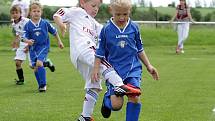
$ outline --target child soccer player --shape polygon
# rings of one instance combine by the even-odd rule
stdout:
[[[46,71],[45,71],[43,63],[47,57],[50,46],[50,42],[49,38],[48,33],[52,33],[50,34],[54,35],[58,42],[59,47],[62,49],[64,46],[60,39],[56,29],[47,21],[41,18],[42,12],[42,7],[40,3],[38,2],[31,2],[29,10],[31,19],[29,21],[25,26],[24,29],[25,33],[24,34],[24,40],[29,46],[30,57],[32,64],[33,68],[34,66],[34,71],[39,88],[39,92],[45,92],[46,90]]]
[[[28,53],[27,43],[21,42],[20,40],[24,38],[22,38],[24,31],[24,29],[23,31],[25,25],[29,20],[30,19],[21,16],[22,11],[19,5],[15,5],[11,7],[10,12],[12,20],[13,24],[12,22],[13,33],[15,36],[15,38],[12,44],[14,50],[16,50],[16,55],[14,59],[15,61],[16,67],[16,71],[18,76],[18,80],[15,79],[17,85],[21,85],[24,84],[24,76],[22,66],[23,61],[26,60],[26,55],[27,57]],[[48,60],[44,62],[44,65],[47,67],[53,72],[55,68],[50,59],[46,59]],[[29,63],[31,63],[30,61]]]
[[[16,84],[19,85],[25,84],[24,83],[24,76],[22,66],[23,61],[26,60],[27,50],[25,50],[25,48],[27,45],[27,43],[21,42],[20,43],[21,36],[22,36],[24,32],[23,31],[24,26],[29,20],[30,19],[21,16],[21,9],[18,5],[14,5],[10,10],[11,17],[13,22],[12,24],[13,30],[14,36],[15,34],[15,39],[12,44],[13,48],[16,48],[16,55],[14,59],[15,60],[16,68],[16,72],[18,76],[18,79],[20,80],[16,80]]]
[[[182,53],[184,53],[183,47],[184,49],[184,43],[187,38],[188,38],[189,30],[189,21],[193,22],[193,23],[195,22],[192,18],[190,11],[190,9],[186,3],[186,0],[180,0],[180,4],[177,7],[175,15],[173,16],[170,22],[173,22],[175,20],[179,22],[184,22],[182,23],[177,24],[178,41],[177,47],[176,48],[176,52],[177,54]]]
[[[150,63],[142,45],[142,43],[138,26],[130,20],[129,16],[131,11],[132,6],[130,0],[111,0],[110,5],[110,11],[113,17],[110,20],[103,28],[101,31],[99,39],[99,43],[97,47],[94,67],[92,75],[92,80],[98,80],[99,67],[103,59],[107,59],[107,60],[114,68],[123,80],[124,84],[131,85],[131,86],[139,89],[140,87],[141,76],[142,70],[142,66],[141,61],[145,65],[148,71],[153,77],[156,80],[158,80],[158,72]],[[123,97],[118,96],[114,95],[113,90],[113,86],[110,84],[108,84],[108,89],[104,96],[101,112],[104,118],[108,118],[111,114],[111,110],[116,111],[122,108],[123,102]],[[138,121],[141,108],[140,100],[138,95],[130,94],[132,95],[128,95],[128,99],[126,111],[126,121]]]
[[[66,27],[64,23],[68,23],[70,26],[70,54],[71,60],[74,65],[84,78],[85,82],[85,88],[86,92],[83,106],[83,110],[78,120],[81,121],[92,121],[92,113],[98,97],[98,93],[102,90],[101,81],[96,82],[92,83],[91,80],[91,74],[93,67],[95,57],[95,53],[96,41],[102,27],[94,18],[97,14],[102,0],[79,0],[80,6],[81,7],[63,8],[59,9],[54,15],[54,20],[61,30],[63,35],[65,34]],[[140,90],[123,84],[122,80],[116,72],[109,63],[105,60],[103,60],[101,66],[99,67],[100,71],[106,81],[107,79],[111,84],[115,86],[115,93],[120,94],[127,94],[131,93],[140,94]]]

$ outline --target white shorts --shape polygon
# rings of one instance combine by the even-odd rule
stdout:
[[[15,55],[14,60],[18,60],[25,61],[28,55],[29,65],[31,65],[31,60],[30,59],[29,52],[25,53],[24,50],[25,46],[26,48],[26,43],[20,42],[20,45],[16,52],[16,57]]]
[[[92,48],[90,48],[88,49],[82,53],[80,55],[77,60],[77,68],[78,70],[81,74],[86,82],[85,83],[85,89],[94,88],[98,89],[102,89],[101,82],[101,78],[100,81],[93,83],[91,83],[91,73],[94,65],[95,55],[95,50]],[[102,64],[100,66],[100,74],[101,74],[111,65],[104,64],[106,65]]]

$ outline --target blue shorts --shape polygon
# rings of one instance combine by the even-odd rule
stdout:
[[[140,87],[141,78],[139,77],[130,77],[126,78],[123,82],[125,84],[129,84],[137,88],[141,88]],[[105,95],[106,96],[116,95],[114,93],[114,86],[108,82],[106,82],[107,90],[107,91]]]
[[[37,60],[39,60],[43,62],[46,60],[48,54],[49,48],[45,46],[41,47],[34,48],[32,49],[31,47],[29,53],[30,51],[30,57],[32,64],[33,67],[37,66],[36,65]]]

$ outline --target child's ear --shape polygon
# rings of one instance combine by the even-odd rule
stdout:
[[[108,6],[108,10],[110,14],[111,13],[112,15],[112,10],[110,6]]]
[[[82,6],[83,8],[84,0],[79,0],[79,4],[81,8]]]

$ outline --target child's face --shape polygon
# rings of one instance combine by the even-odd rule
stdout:
[[[111,14],[112,12],[113,20],[117,26],[121,28],[121,27],[125,27],[125,26],[127,23],[129,18],[130,12],[130,8],[124,7],[112,7],[111,9],[110,7]]]
[[[30,15],[32,20],[39,20],[41,18],[42,12],[41,8],[37,5],[32,5],[31,8]]]
[[[184,0],[180,0],[180,4],[182,5],[186,3],[185,2]]]
[[[80,0],[81,5],[82,9],[83,7],[89,15],[94,18],[97,14],[100,6],[101,4],[101,0],[92,0],[85,2],[83,1],[85,0]]]
[[[17,20],[21,17],[21,13],[18,11],[12,11],[11,14],[11,18],[15,20]]]

